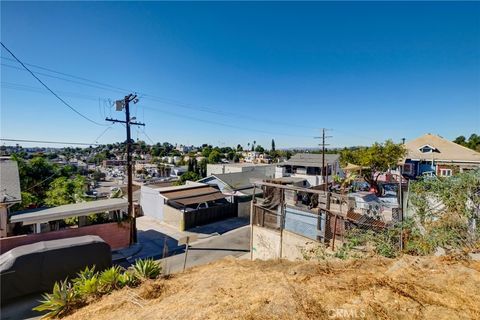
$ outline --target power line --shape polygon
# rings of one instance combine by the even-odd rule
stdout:
[[[123,92],[126,91],[131,91],[124,88],[117,87],[109,84],[93,80],[87,78],[81,77],[66,73],[58,71],[48,68],[33,64],[27,63],[23,63],[26,65],[54,73],[66,76],[80,80],[89,82],[97,84],[103,86],[112,88]],[[3,57],[0,58],[5,59],[10,61],[14,61],[16,60],[6,57],[1,56]]]
[[[103,144],[93,143],[71,142],[52,141],[38,140],[17,139],[16,139],[0,138],[0,141],[17,142],[24,142],[37,143],[56,144],[76,145],[85,145],[89,146],[93,145],[97,146],[101,146]]]
[[[30,86],[11,82],[1,81],[1,87],[6,89],[22,91],[36,93],[49,95],[49,92],[46,92],[43,88],[34,86]],[[95,101],[101,100],[108,101],[108,98],[104,97],[98,97],[91,95],[84,94],[67,91],[57,91],[56,92],[63,95],[63,96],[67,96],[75,98],[88,100]]]
[[[297,127],[305,129],[316,129],[316,127],[312,127],[299,124],[281,122],[264,119],[259,120],[258,118],[246,115],[217,109],[213,108],[196,106],[176,100],[145,93],[139,92],[142,98],[153,101],[160,102],[164,104],[197,111],[228,117],[232,117],[236,119],[241,118],[259,122],[282,126]],[[96,84],[94,85],[60,77],[44,73],[36,72],[38,74],[53,78],[99,89],[122,93],[129,90],[102,82],[51,69],[36,64],[24,63],[24,64],[43,70],[61,75]],[[377,140],[377,138],[369,137],[346,131],[336,129],[336,131],[360,138],[371,141]],[[21,70],[24,69],[2,63],[1,65]],[[16,60],[6,57],[0,57],[3,59],[11,61],[15,61]]]
[[[52,90],[39,78],[19,59],[5,46],[3,42],[0,42],[0,43],[5,50],[10,53],[15,60],[20,64],[38,81],[59,100],[70,109],[83,118],[90,122],[100,126],[105,126],[105,124],[102,124],[95,121],[84,115],[77,110],[69,104],[59,96]]]
[[[236,119],[241,118],[249,120],[259,121],[258,118],[238,113],[225,111],[224,110],[207,107],[193,105],[176,100],[142,92],[138,92],[141,96],[141,98],[183,108],[222,116],[235,118]],[[67,76],[84,81],[95,83],[106,87],[116,89],[114,90],[110,89],[68,79],[43,73],[37,72],[39,74],[57,79],[71,82],[104,90],[107,90],[115,92],[121,92],[130,91],[111,85],[105,84],[105,83],[76,76],[66,73],[57,71],[47,68],[32,64],[27,64],[48,71]],[[261,123],[269,123],[274,125],[296,127],[312,129],[316,129],[316,127],[310,127],[300,124],[288,123],[276,121],[272,121],[267,119],[262,119]],[[21,70],[21,68],[2,63],[3,66],[5,66]],[[7,58],[5,59],[12,60]]]

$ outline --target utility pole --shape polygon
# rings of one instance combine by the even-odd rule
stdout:
[[[325,166],[325,153],[326,149],[325,146],[330,145],[325,143],[325,139],[333,137],[331,136],[326,136],[325,134],[328,129],[324,128],[321,129],[322,135],[323,136],[317,137],[313,137],[317,139],[322,139],[322,143],[320,145],[322,148],[322,181],[324,185],[324,191],[327,192],[328,178],[328,170]],[[327,165],[328,167],[328,162]]]
[[[131,133],[130,126],[132,125],[143,126],[146,124],[137,122],[131,122],[137,118],[130,118],[130,111],[129,106],[130,102],[137,103],[138,99],[136,94],[130,94],[122,100],[116,100],[116,110],[121,112],[124,108],[125,110],[126,117],[125,121],[110,118],[106,118],[106,121],[124,123],[126,127],[126,142],[127,164],[127,183],[128,205],[128,214],[131,220],[131,231],[130,244],[137,242],[136,217],[133,206],[133,194],[132,185],[133,175],[132,171],[131,142]]]

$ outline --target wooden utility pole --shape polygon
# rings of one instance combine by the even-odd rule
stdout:
[[[322,136],[313,138],[322,139],[322,144],[321,142],[322,150],[322,181],[324,185],[324,191],[327,192],[328,176],[328,170],[325,166],[325,153],[326,149],[325,146],[330,145],[325,143],[326,138],[330,138],[333,136],[326,136],[325,134],[328,129],[324,128],[322,128]],[[328,162],[327,165],[328,167]]]
[[[131,220],[131,231],[130,244],[137,242],[136,221],[136,216],[134,211],[133,202],[133,195],[132,182],[133,178],[131,150],[131,133],[130,126],[132,125],[143,126],[146,124],[137,122],[131,122],[136,118],[130,118],[130,114],[129,105],[132,101],[135,105],[138,101],[137,96],[138,95],[130,94],[127,96],[125,96],[124,100],[120,100],[116,101],[117,111],[121,111],[125,109],[126,118],[125,121],[110,118],[106,118],[106,121],[124,123],[126,127],[126,142],[127,164],[127,182],[128,210],[128,214]]]

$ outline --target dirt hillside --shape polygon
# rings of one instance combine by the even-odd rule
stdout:
[[[445,258],[420,258],[407,256],[397,260],[374,258],[363,260],[315,262],[259,261],[254,262],[229,258],[207,265],[194,268],[185,273],[145,284],[135,289],[124,289],[104,297],[69,316],[68,320],[102,319],[317,319],[480,319],[480,262],[464,261],[450,261]]]

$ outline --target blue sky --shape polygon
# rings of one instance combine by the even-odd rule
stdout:
[[[450,139],[480,130],[480,3],[413,2],[333,3],[318,2],[292,3],[253,2],[243,3],[220,2],[204,3],[120,2],[1,2],[1,39],[22,61],[65,73],[140,92],[141,100],[131,109],[138,120],[146,123],[145,132],[154,141],[190,144],[236,145],[254,141],[269,148],[272,137],[278,147],[316,146],[319,127],[332,128],[331,146],[363,145],[389,138],[399,141],[404,137],[410,139],[428,132],[439,134]],[[2,49],[1,82],[1,136],[7,138],[64,141],[93,142],[106,129],[90,123],[69,110],[44,89],[27,73],[18,69],[7,52]],[[35,71],[58,77],[38,76],[82,113],[100,122],[107,116],[122,117],[121,113],[110,109],[104,99],[120,99],[127,91],[79,84],[79,80],[31,67]],[[105,132],[98,142],[105,143],[124,140],[124,127],[117,124]],[[151,142],[143,133],[133,129],[133,137]]]

